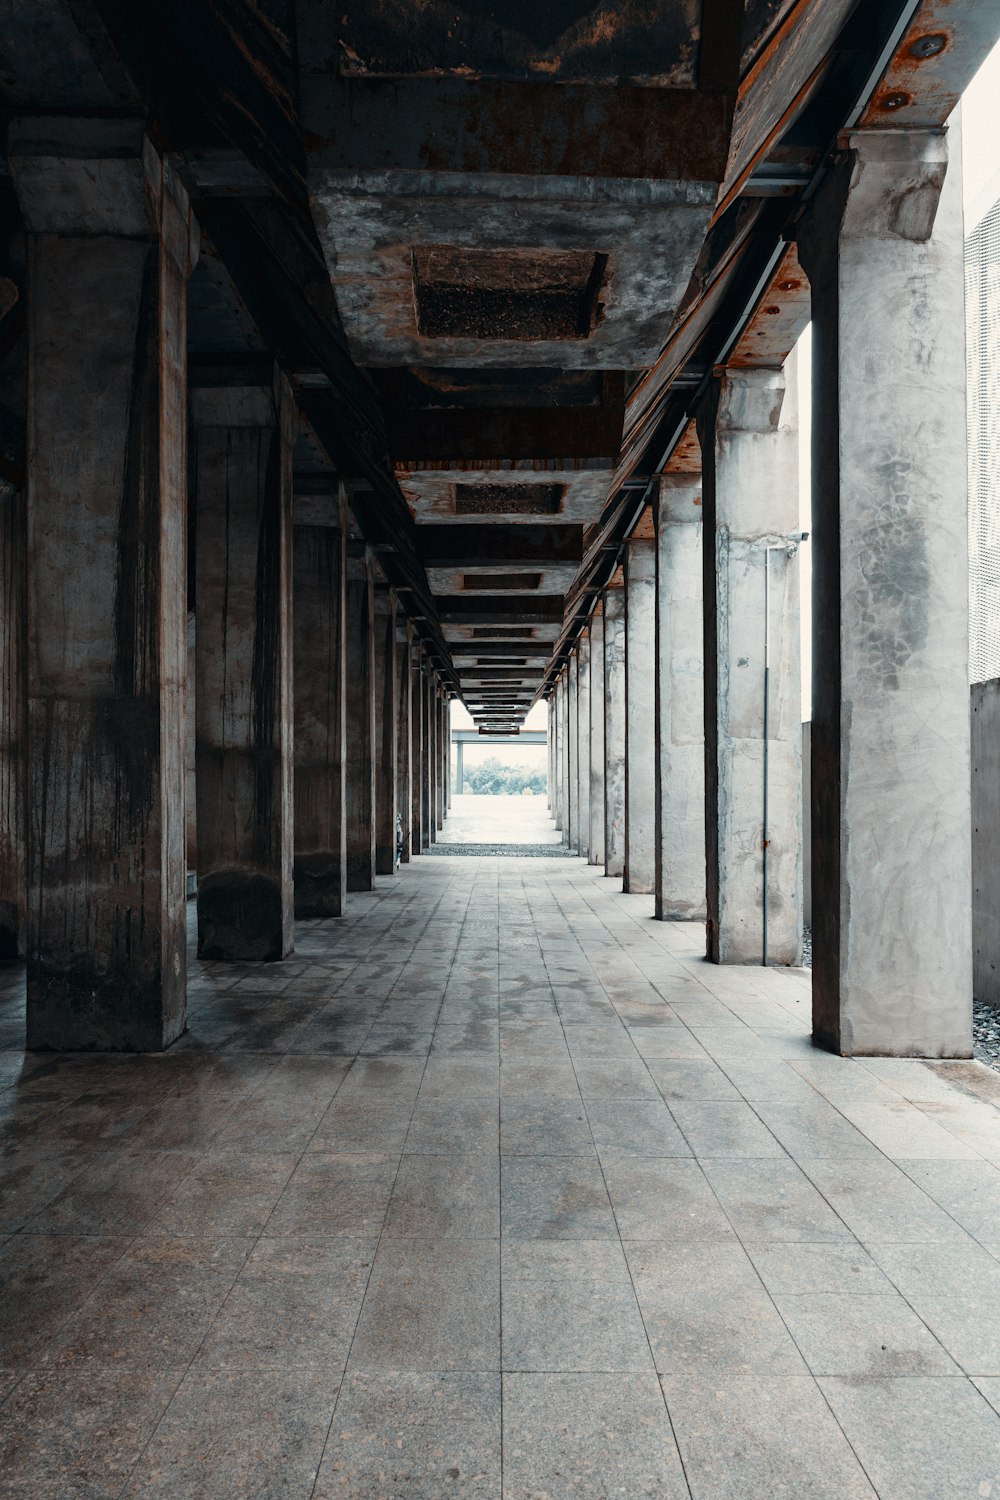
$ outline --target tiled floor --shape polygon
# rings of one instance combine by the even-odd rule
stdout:
[[[683,1500],[952,1500],[1000,1495],[1000,1111],[1000,1077],[979,1066],[843,1061],[809,1047],[806,974],[710,968],[700,960],[697,929],[653,923],[645,898],[624,896],[581,861],[423,858],[336,923],[302,925],[295,959],[274,968],[193,967],[190,1034],[165,1057],[20,1057],[19,975],[4,975],[0,1315],[0,1494],[35,1500],[126,1496],[250,1500],[500,1500]]]

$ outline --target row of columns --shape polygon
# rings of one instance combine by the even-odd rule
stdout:
[[[813,706],[811,785],[814,1036],[820,1044],[845,1053],[967,1057],[971,1049],[970,814],[961,175],[941,132],[865,132],[844,139],[840,161],[801,226],[798,252],[811,286],[813,330]],[[740,358],[715,370],[696,414],[701,463],[691,462],[691,441],[661,477],[654,504],[626,544],[624,560],[563,667],[549,700],[554,809],[565,840],[631,892],[653,893],[657,918],[705,922],[707,959],[718,964],[798,964],[802,954],[802,801],[796,384],[784,371],[740,349]]]
[[[323,524],[295,525],[292,456],[300,424],[291,385],[273,361],[219,356],[187,366],[186,282],[198,254],[197,226],[181,183],[135,121],[29,121],[11,125],[12,168],[28,231],[27,322],[29,377],[27,492],[0,496],[0,648],[5,686],[0,741],[0,924],[5,955],[27,952],[28,1044],[32,1048],[154,1050],[168,1045],[185,1028],[186,798],[196,798],[198,951],[206,959],[274,962],[293,951],[295,919],[340,916],[351,891],[366,891],[403,861],[432,843],[445,813],[448,695],[365,543],[352,539],[342,485],[308,508]],[[185,742],[194,719],[194,787],[185,787]],[[188,608],[194,602],[194,671],[188,672]]]

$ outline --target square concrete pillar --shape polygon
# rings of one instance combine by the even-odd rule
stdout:
[[[411,679],[411,734],[412,756],[411,779],[411,831],[410,852],[412,857],[421,853],[424,847],[423,825],[425,736],[425,708],[422,665],[422,647],[414,637],[412,644],[410,665]]]
[[[292,453],[298,418],[288,383],[272,365],[266,371],[243,374],[247,383],[191,386],[196,525],[196,751],[198,851],[198,952],[202,958],[250,961],[281,960],[293,947],[293,767],[291,597],[292,571]]]
[[[625,577],[625,809],[623,889],[629,893],[651,893],[655,887],[655,597],[656,547],[648,517],[639,524],[644,534],[633,534],[626,546]]]
[[[625,656],[625,599],[623,582],[604,590],[602,601],[604,625],[604,681],[605,703],[604,770],[605,814],[605,873],[607,877],[623,878],[625,863],[625,754],[626,740],[625,717],[626,689]]]
[[[590,723],[589,736],[590,750],[589,849],[588,858],[590,864],[603,865],[605,861],[604,825],[605,819],[604,760],[605,703],[604,680],[604,625],[602,604],[599,600],[590,622],[590,676],[589,699]]]
[[[968,1056],[971,1050],[970,809],[968,651],[967,499],[961,162],[954,132],[902,130],[854,133],[843,141],[843,157],[802,228],[799,251],[813,290],[814,494],[814,679],[812,735],[812,871],[814,1035],[819,1043],[844,1054]]]
[[[436,843],[439,824],[439,795],[440,791],[439,768],[440,721],[439,706],[439,691],[436,671],[430,667],[427,681],[428,750],[427,767],[428,789],[428,818],[429,844]]]
[[[412,799],[413,732],[412,665],[413,626],[397,609],[397,810],[400,828],[400,864],[410,863],[412,840]]]
[[[439,680],[436,689],[436,758],[435,762],[436,790],[437,829],[442,831],[446,814],[447,790],[446,760],[448,749],[445,723],[446,717],[446,701],[443,687]]]
[[[346,500],[342,486],[337,486],[329,498],[330,525],[295,525],[293,578],[294,704],[294,907],[296,918],[337,917],[346,911],[347,859],[345,808],[346,701]]]
[[[584,630],[580,635],[576,655],[577,687],[577,739],[578,751],[577,800],[578,806],[579,848],[581,855],[590,858],[590,796],[591,774],[590,701],[590,677],[591,643],[589,630]]]
[[[381,584],[375,588],[375,622],[374,655],[376,720],[376,873],[392,875],[396,866],[396,832],[398,757],[397,697],[398,691],[396,652],[397,631],[395,590]]]
[[[0,960],[22,957],[25,951],[27,904],[27,692],[26,671],[27,543],[26,491],[0,481],[0,695]]]
[[[363,543],[351,541],[348,548],[346,606],[347,714],[346,799],[347,845],[347,891],[368,891],[374,889],[376,866],[376,732],[375,686],[375,625],[373,567],[369,550]]]
[[[452,776],[451,767],[452,731],[451,698],[449,693],[445,692],[442,701],[443,743],[443,755],[442,759],[444,779],[444,812],[446,817],[451,808],[452,800]]]
[[[707,955],[713,963],[801,963],[802,921],[801,716],[798,566],[796,548],[788,539],[798,526],[798,454],[794,399],[781,370],[740,368],[722,371],[713,382],[699,418],[704,473],[705,749],[707,878]]]
[[[433,733],[432,716],[432,684],[431,667],[423,657],[420,678],[421,714],[420,822],[420,850],[427,850],[436,837],[433,827],[432,778]]]
[[[700,473],[665,473],[661,479],[655,510],[656,544],[655,915],[660,920],[706,920],[706,894],[703,576],[702,545],[702,486]]]
[[[11,169],[28,232],[26,313],[30,395],[27,424],[27,608],[28,790],[27,1040],[29,1048],[154,1050],[168,1046],[185,1025],[184,703],[187,605],[186,280],[196,253],[196,234],[184,189],[135,121],[59,118],[12,121],[7,132]]]
[[[574,649],[567,662],[567,796],[569,820],[569,835],[568,842],[571,849],[579,851],[580,847],[579,755],[578,672],[578,647]]]
[[[555,756],[556,762],[557,826],[562,834],[562,842],[569,845],[569,807],[567,781],[567,763],[568,757],[567,734],[567,690],[566,669],[564,668],[557,679],[556,686],[556,739]]]

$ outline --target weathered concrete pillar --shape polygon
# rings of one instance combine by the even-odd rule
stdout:
[[[345,804],[346,701],[345,613],[347,515],[343,486],[336,486],[329,499],[329,525],[295,525],[293,581],[294,793],[294,910],[298,918],[342,916],[346,907],[347,871]]]
[[[26,492],[0,481],[0,719],[0,960],[21,957],[25,952],[27,888],[27,815],[26,792],[27,763],[26,628]]]
[[[547,758],[547,768],[546,785],[547,805],[551,814],[555,819],[555,786],[554,763],[555,713],[554,694],[546,700],[547,716],[547,736],[546,740]]]
[[[410,690],[412,723],[411,728],[412,761],[411,774],[411,857],[420,854],[424,848],[423,825],[425,734],[425,710],[420,643],[413,638],[410,662],[411,686]]]
[[[433,841],[431,760],[433,749],[433,736],[431,711],[432,693],[431,669],[427,661],[422,660],[420,677],[421,715],[421,759],[420,846],[422,850],[428,849]]]
[[[620,582],[604,591],[602,601],[604,628],[605,749],[604,766],[605,808],[605,873],[607,877],[623,878],[625,863],[625,716],[626,693],[625,670],[625,600],[623,584]]]
[[[627,544],[625,568],[625,842],[623,888],[627,893],[650,893],[654,890],[655,870],[655,585],[656,545],[652,534],[632,534]],[[652,531],[646,518],[640,525],[643,533]]]
[[[445,749],[444,760],[445,790],[445,812],[446,816],[452,805],[452,747],[451,743],[452,735],[451,697],[446,693],[443,704],[444,732],[444,745]]]
[[[293,947],[293,800],[291,667],[292,451],[298,421],[288,382],[270,365],[253,384],[248,372],[242,384],[192,386],[196,530],[196,747],[198,838],[198,952],[203,958],[256,961],[277,960]]]
[[[412,839],[412,800],[413,732],[412,665],[413,625],[397,611],[397,808],[401,830],[400,863],[410,863]]]
[[[428,759],[427,763],[428,795],[429,844],[436,843],[439,824],[439,754],[440,726],[438,681],[436,672],[433,667],[428,671],[427,690],[428,737]]]
[[[398,757],[397,693],[398,689],[396,653],[397,624],[395,590],[379,584],[374,593],[374,691],[376,710],[376,784],[375,804],[376,824],[376,873],[391,875],[395,869]]]
[[[445,726],[446,700],[443,686],[439,681],[436,686],[436,745],[437,751],[435,764],[436,786],[437,829],[442,831],[446,814],[447,788],[446,766],[447,744]]]
[[[569,824],[569,847],[575,850],[580,850],[579,757],[578,674],[578,648],[575,647],[567,662],[567,781]]]
[[[713,963],[762,963],[795,964],[801,962],[801,739],[798,568],[794,546],[786,540],[798,524],[797,439],[793,396],[781,371],[741,368],[724,371],[712,384],[699,420],[704,472],[705,747],[706,787],[707,954]]]
[[[347,734],[346,779],[347,865],[347,891],[368,891],[374,888],[376,855],[376,817],[375,798],[376,776],[375,650],[374,591],[371,556],[365,544],[351,542],[348,549],[346,602]]]
[[[706,920],[706,893],[703,582],[701,473],[667,473],[661,478],[655,514],[657,558],[656,570],[655,887],[655,916],[661,920]]]
[[[590,709],[590,677],[591,643],[589,629],[585,629],[580,635],[576,656],[577,684],[577,734],[578,754],[577,795],[579,826],[579,846],[580,854],[590,860],[590,792],[591,770]]]
[[[184,695],[186,628],[186,280],[197,250],[187,195],[135,120],[32,119],[8,125],[11,169],[28,232],[27,348],[31,388],[27,434],[28,961],[27,1038],[29,1048],[154,1050],[166,1046],[183,1030],[185,1017]]]
[[[555,758],[556,784],[556,824],[562,835],[562,843],[569,843],[568,808],[566,777],[567,745],[566,740],[567,729],[566,714],[566,674],[564,669],[556,680],[555,699],[556,735]]]
[[[605,844],[604,735],[605,730],[604,657],[604,624],[602,603],[598,600],[590,625],[590,738],[589,863],[602,866],[605,861]]]
[[[800,252],[813,288],[814,412],[814,672],[812,746],[814,1033],[820,1043],[845,1054],[968,1056],[971,1049],[970,823],[966,447],[961,162],[956,139],[937,131],[900,130],[852,134],[802,233]]]

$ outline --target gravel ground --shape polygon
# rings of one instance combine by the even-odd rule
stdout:
[[[973,1051],[976,1058],[1000,1072],[1000,1007],[973,1000]],[[812,937],[810,928],[805,928],[803,946],[803,966],[812,967]]]

